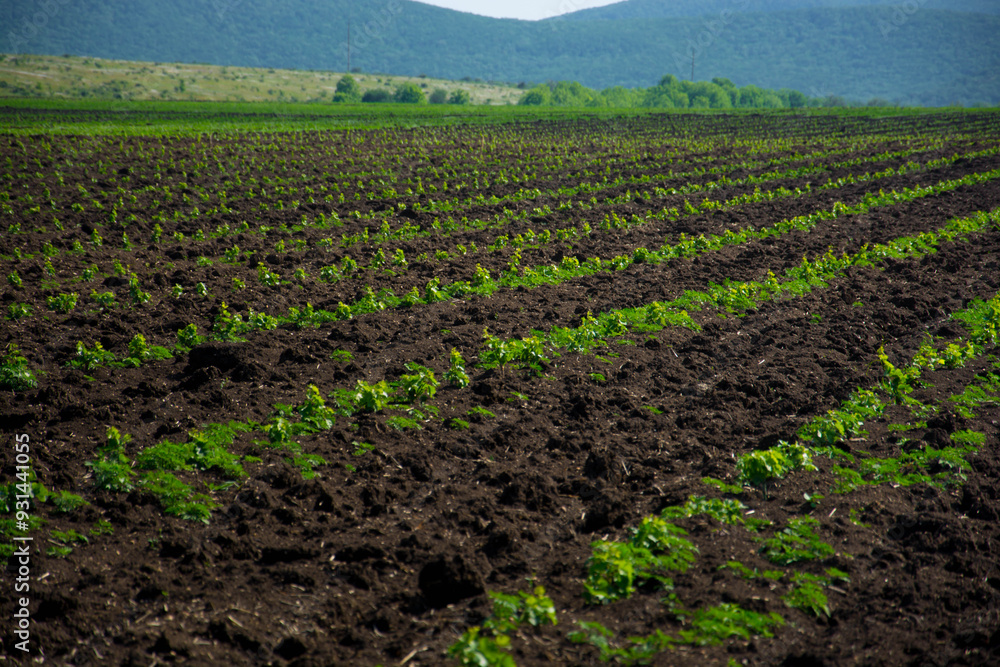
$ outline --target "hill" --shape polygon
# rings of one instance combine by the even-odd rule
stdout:
[[[343,73],[311,70],[296,70],[114,60],[72,56],[0,55],[0,97],[110,98],[132,100],[179,100],[255,102],[330,102]],[[398,85],[410,83],[418,85],[428,94],[439,89],[450,95],[459,89],[468,93],[472,104],[515,104],[524,92],[515,87],[490,85],[484,82],[443,80],[424,77],[407,77],[369,74],[353,74],[362,94],[380,88],[392,93]]]
[[[739,86],[752,84],[766,88],[794,88],[814,97],[837,95],[859,100],[877,98],[918,105],[1000,103],[1000,16],[924,8],[908,14],[890,6],[834,7],[680,18],[636,18],[529,22],[481,17],[402,0],[270,0],[248,3],[237,0],[154,2],[147,0],[82,0],[70,4],[54,3],[44,10],[16,0],[0,0],[0,24],[9,26],[6,50],[21,53],[88,55],[103,58],[315,70],[342,71],[348,68],[347,23],[352,21],[351,68],[402,75],[517,82],[573,80],[592,88],[653,86],[666,73],[691,79],[691,46],[696,50],[694,79],[726,77]],[[616,8],[653,6],[650,0],[632,0]]]
[[[668,18],[710,16],[716,17],[724,12],[749,13],[771,13],[801,9],[861,7],[901,7],[903,12],[912,13],[901,3],[889,0],[629,0],[628,1],[590,9],[581,10],[549,19],[553,21],[558,20],[612,20],[632,18]],[[919,0],[919,7],[923,9],[935,9],[1000,15],[1000,4],[992,0]]]

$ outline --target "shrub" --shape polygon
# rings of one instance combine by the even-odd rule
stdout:
[[[354,78],[348,74],[343,77],[338,81],[333,99],[334,103],[356,103],[362,99],[360,87]]]
[[[464,90],[455,90],[448,99],[448,104],[465,105],[470,103],[470,96],[468,92]]]
[[[384,89],[379,88],[365,92],[361,100],[364,103],[387,103],[392,101],[392,95]]]
[[[420,87],[412,83],[405,83],[397,87],[393,95],[393,101],[406,104],[420,104],[426,101],[425,96]]]
[[[526,92],[520,99],[518,105],[536,106],[551,105],[552,98],[551,91],[548,86],[542,84]]]

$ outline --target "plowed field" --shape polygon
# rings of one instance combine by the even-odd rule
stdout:
[[[2,650],[11,659],[56,664],[532,665],[617,663],[671,665],[997,665],[1000,650],[1000,113],[942,113],[882,118],[823,116],[681,116],[361,131],[147,137],[1,136],[2,414]]]

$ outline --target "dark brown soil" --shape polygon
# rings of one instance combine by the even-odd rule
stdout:
[[[518,665],[599,664],[599,651],[566,639],[579,621],[599,621],[619,639],[683,629],[652,588],[607,606],[586,605],[582,586],[595,539],[625,539],[642,518],[694,495],[720,496],[702,478],[734,479],[737,455],[795,438],[797,428],[882,377],[878,348],[902,364],[931,336],[948,343],[965,332],[949,315],[1000,291],[1000,231],[996,228],[923,257],[857,269],[804,297],[763,304],[747,313],[692,312],[700,327],[627,335],[595,355],[556,355],[542,370],[473,368],[485,328],[504,338],[579,323],[584,315],[674,298],[715,281],[763,279],[831,248],[835,254],[938,228],[951,219],[1000,207],[998,180],[819,223],[815,229],[657,265],[642,264],[565,283],[385,311],[311,328],[252,332],[243,343],[208,341],[190,351],[136,368],[69,369],[78,342],[100,342],[120,358],[135,333],[168,348],[188,322],[208,333],[224,299],[232,312],[282,314],[307,302],[325,309],[363,297],[365,285],[402,294],[433,279],[469,280],[477,264],[499,275],[513,251],[486,252],[497,236],[591,224],[592,236],[523,252],[524,265],[556,264],[565,256],[610,258],[688,235],[770,225],[878,191],[926,185],[1000,167],[995,154],[853,185],[613,232],[599,230],[609,212],[628,217],[753,191],[752,184],[618,205],[604,201],[647,186],[608,186],[588,208],[589,194],[562,198],[555,192],[523,202],[463,205],[448,213],[414,213],[416,203],[573,186],[648,173],[661,188],[708,182],[713,175],[671,182],[667,172],[839,148],[822,165],[914,147],[915,156],[760,184],[760,189],[791,188],[992,147],[1000,140],[1000,116],[987,113],[905,116],[896,119],[667,116],[617,122],[284,135],[151,139],[0,136],[0,158],[8,161],[6,226],[19,221],[21,233],[0,237],[1,272],[18,271],[24,286],[4,285],[1,304],[29,303],[35,315],[2,323],[0,344],[16,343],[38,376],[38,388],[0,394],[4,484],[15,480],[14,435],[29,434],[33,472],[48,489],[80,494],[90,504],[67,514],[39,502],[30,511],[45,522],[31,532],[31,654],[51,664],[150,664],[441,665],[449,646],[492,611],[487,591],[514,593],[537,581],[555,601],[559,626],[514,634],[510,650]],[[804,570],[817,574],[835,566],[851,577],[828,591],[831,614],[816,616],[785,606],[786,585],[740,578],[718,567],[731,560],[770,569],[751,533],[701,517],[679,521],[700,551],[695,566],[675,578],[675,594],[689,610],[726,602],[785,618],[774,638],[732,639],[716,647],[682,647],[653,658],[662,665],[1000,665],[1000,406],[981,406],[973,418],[958,416],[946,406],[918,441],[969,428],[987,436],[962,484],[947,487],[874,485],[832,494],[834,461],[817,457],[818,472],[798,472],[762,491],[746,487],[739,499],[778,526],[811,514],[837,554]],[[95,488],[90,469],[110,425],[132,436],[127,455],[209,423],[271,420],[278,404],[299,405],[310,383],[324,392],[401,376],[412,361],[444,374],[452,347],[469,360],[470,388],[441,387],[431,403],[441,412],[415,429],[395,430],[384,413],[339,418],[331,430],[299,438],[304,451],[327,460],[309,480],[278,451],[255,445],[263,433],[240,435],[230,449],[248,460],[245,479],[210,494],[218,505],[207,525],[167,515],[149,492],[118,493]],[[386,242],[385,255],[402,248],[411,265],[396,275],[370,271],[331,284],[315,278],[349,253],[364,265],[379,246],[338,247],[341,236],[408,219],[428,230],[436,217],[491,219],[506,208],[526,215],[506,228]],[[927,404],[942,402],[997,365],[995,347],[961,369],[935,371],[915,396]],[[887,425],[909,419],[895,407],[854,447],[890,457],[905,444]],[[13,632],[15,559],[9,560],[0,597],[4,654],[24,661]],[[130,307],[128,280],[111,270],[117,259],[153,297],[147,305]],[[63,558],[46,553],[69,528],[90,536]],[[467,184],[458,194],[404,194],[418,174],[425,185]],[[302,218],[337,212],[344,225],[333,230],[294,227]],[[47,310],[45,297],[76,291],[80,302],[69,315]],[[201,491],[223,479],[212,469],[178,474]],[[260,261],[292,283],[269,289],[256,281]],[[90,290],[114,292],[120,307],[100,311]],[[212,239],[210,231],[244,221],[252,231]],[[336,182],[346,201],[324,201],[319,186]],[[747,157],[750,136],[774,140],[757,156]],[[191,207],[216,208],[225,189],[229,210],[190,216]],[[162,243],[150,242],[156,211],[164,211]],[[46,241],[59,251],[48,276],[42,251]],[[80,283],[81,271],[96,262],[100,272],[92,283]],[[237,265],[222,260],[233,244],[245,253]],[[119,196],[118,221],[137,215],[125,228],[108,219]],[[455,245],[474,243],[479,253],[455,254]],[[766,168],[731,172],[731,179],[770,171]],[[496,185],[502,170],[522,181]],[[301,285],[291,279],[296,267],[308,271]],[[102,519],[114,532],[90,534]],[[89,243],[95,229],[106,241],[100,248]],[[478,405],[496,416],[468,415]],[[824,495],[814,509],[805,493]]]

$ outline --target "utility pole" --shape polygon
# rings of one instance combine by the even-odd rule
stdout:
[[[695,60],[696,51],[694,47],[692,47],[692,57],[691,72],[691,76],[690,81],[694,82]]]
[[[351,71],[351,24],[350,19],[348,19],[347,26],[348,37],[347,38],[347,72],[350,73]]]

